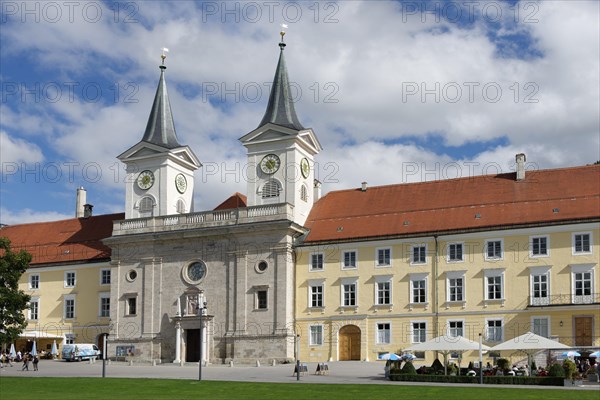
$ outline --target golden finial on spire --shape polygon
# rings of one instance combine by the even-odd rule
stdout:
[[[165,52],[166,53],[170,51],[169,50],[168,48],[162,48],[162,52],[161,56],[162,62],[163,67],[165,62],[166,56]]]
[[[279,45],[283,50],[283,47],[285,47],[284,38],[284,37],[286,33],[285,30],[286,29],[289,27],[287,25],[282,23],[281,25],[280,25],[282,29],[281,29],[280,33],[281,37],[281,41]]]

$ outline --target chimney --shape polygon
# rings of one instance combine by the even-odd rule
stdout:
[[[88,218],[92,216],[93,212],[92,213],[93,205],[89,204],[85,204],[83,207],[84,209],[84,213],[83,217],[86,218]]]
[[[78,189],[77,187],[76,202],[76,218],[80,218],[84,217],[84,206],[86,203],[86,191],[83,187],[79,187]]]
[[[361,190],[362,192],[366,192],[367,191],[368,183],[366,182],[362,182],[361,185]]]
[[[314,179],[313,199],[313,203],[314,203],[321,198],[322,193],[321,192],[321,187],[322,185],[320,181],[316,179]]]
[[[525,165],[526,157],[524,153],[520,153],[516,155],[516,181],[520,181],[525,179]]]

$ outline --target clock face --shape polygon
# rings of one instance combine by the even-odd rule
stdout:
[[[310,166],[309,162],[307,158],[303,158],[300,163],[300,165],[301,173],[304,178],[308,178],[310,171]]]
[[[152,187],[154,183],[155,179],[154,175],[151,171],[147,170],[141,172],[138,176],[137,180],[137,184],[140,189],[146,190]]]
[[[280,167],[281,162],[278,156],[274,154],[269,154],[265,156],[264,156],[260,163],[260,167],[263,172],[267,174],[272,174],[276,172]]]
[[[195,262],[189,265],[188,267],[187,274],[191,281],[198,281],[202,279],[206,274],[206,266],[204,262],[198,261],[200,262]]]
[[[178,174],[175,178],[175,184],[177,189],[179,193],[184,194],[187,188],[187,181],[184,175],[182,174]]]

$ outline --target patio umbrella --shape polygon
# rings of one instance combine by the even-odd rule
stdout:
[[[379,357],[380,360],[393,360],[391,361],[401,360],[402,358],[402,357],[396,354],[392,353],[387,353],[380,356]]]
[[[57,356],[58,354],[56,340],[54,340],[52,346],[51,350],[51,354],[54,356]]]
[[[593,358],[600,357],[600,351],[597,351],[592,353],[588,356],[591,357],[595,357]]]
[[[9,352],[12,359],[16,358],[16,353],[14,343],[11,343],[10,350]]]
[[[491,348],[490,351],[501,351],[512,350],[521,351],[527,354],[528,360],[529,374],[531,377],[531,358],[533,354],[541,350],[556,349],[569,349],[570,347],[558,342],[535,334],[531,332],[528,332],[522,335],[506,341]]]
[[[37,355],[36,342],[37,341],[33,341],[32,349],[30,353],[31,353],[31,355],[35,356]]]
[[[566,351],[561,354],[562,357],[579,357],[582,355],[579,352],[575,351]]]
[[[414,354],[406,353],[401,356],[403,360],[410,361],[411,361],[417,358]]]
[[[461,353],[465,351],[479,350],[479,343],[460,336],[453,336],[443,335],[422,343],[418,343],[406,349],[412,351],[436,351],[442,353],[444,360],[444,371],[447,375],[447,358],[449,354],[454,352]],[[489,350],[489,346],[482,345],[482,350],[484,351]]]

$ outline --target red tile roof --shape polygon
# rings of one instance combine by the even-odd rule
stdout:
[[[237,192],[231,196],[215,208],[213,211],[247,207],[247,197],[239,192]]]
[[[87,218],[76,218],[58,221],[22,224],[2,227],[0,231],[0,236],[7,237],[11,240],[11,247],[13,251],[26,250],[33,255],[31,267],[60,263],[79,263],[106,260],[110,259],[111,252],[109,247],[104,245],[100,240],[112,236],[113,221],[125,219],[124,213],[94,216]]]
[[[364,192],[360,188],[330,192],[318,201],[312,209],[305,225],[311,230],[306,239],[307,244],[326,241],[339,241],[396,236],[420,236],[456,232],[463,230],[499,229],[534,224],[556,223],[585,220],[600,220],[600,165],[548,170],[528,171],[524,180],[516,181],[514,173],[480,176],[438,181],[371,187]]]

